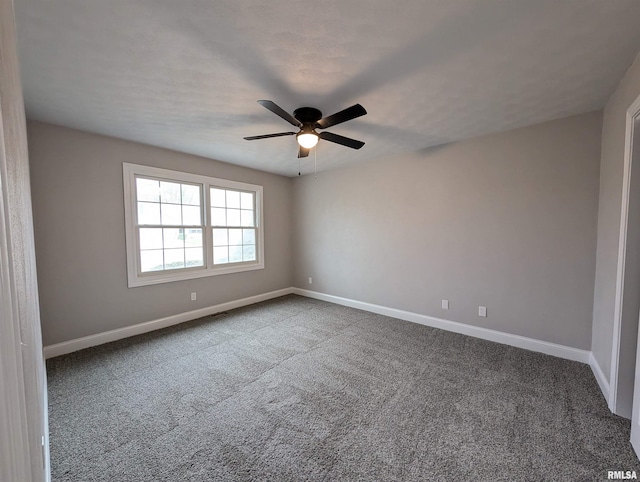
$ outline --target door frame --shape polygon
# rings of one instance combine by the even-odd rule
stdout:
[[[33,226],[30,190],[27,137],[24,103],[20,79],[13,0],[0,0],[0,278],[0,481],[45,482],[50,481],[48,438],[46,378],[42,347]]]
[[[619,371],[621,335],[622,331],[624,298],[624,282],[626,263],[626,257],[631,181],[631,174],[633,159],[633,151],[636,121],[640,121],[640,97],[639,95],[626,112],[626,122],[623,175],[621,210],[620,219],[620,227],[616,281],[613,327],[613,334],[609,383],[608,406],[613,413],[617,413],[618,391],[618,379]],[[634,322],[638,322],[637,316]]]
[[[0,171],[0,401],[0,437],[0,480],[32,480],[28,424],[26,409],[20,334],[20,328],[15,306],[9,265],[11,257],[9,251],[8,214],[6,210],[5,195],[6,191],[5,180]],[[0,114],[0,166],[4,164],[5,156],[2,116]]]

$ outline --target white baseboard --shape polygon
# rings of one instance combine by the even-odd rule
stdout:
[[[367,311],[424,325],[516,347],[589,364],[605,399],[609,401],[609,384],[592,352],[534,339],[420,314],[308,290],[297,288],[285,288],[278,290],[191,311],[114,330],[84,337],[44,347],[44,355],[46,359],[51,358],[87,348],[156,330],[217,313],[253,304],[293,293],[299,295]]]
[[[602,391],[607,399],[609,390],[608,383],[591,352],[548,342],[502,332],[388,307],[298,288],[283,289],[228,302],[137,324],[44,347],[44,355],[46,359],[94,346],[145,333],[202,317],[271,299],[293,293],[299,295],[359,309],[453,332],[542,353],[588,364],[591,366]]]
[[[195,310],[170,316],[163,318],[84,337],[44,347],[44,355],[46,359],[66,354],[91,347],[156,330],[221,312],[245,306],[293,293],[292,287],[278,290]]]
[[[592,352],[591,351],[589,358],[589,364],[595,377],[598,384],[607,402],[609,401],[610,391],[610,387],[606,377],[604,373]]]
[[[444,330],[529,350],[584,363],[589,364],[591,352],[575,348],[530,338],[506,333],[493,330],[406,311],[326,294],[294,287],[292,291],[295,294],[355,308]]]

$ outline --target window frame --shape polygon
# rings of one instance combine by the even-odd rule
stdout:
[[[135,287],[249,271],[253,270],[264,269],[263,191],[263,186],[241,182],[160,168],[129,163],[124,162],[123,167],[126,252],[128,287]],[[142,273],[140,267],[140,241],[137,233],[141,226],[137,222],[138,213],[136,180],[137,176],[167,181],[197,184],[201,186],[201,202],[203,229],[204,267],[188,267]],[[256,250],[256,261],[250,261],[213,265],[213,229],[211,217],[211,207],[210,192],[211,188],[228,189],[254,193],[255,210]]]

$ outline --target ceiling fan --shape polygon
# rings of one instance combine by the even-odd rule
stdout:
[[[257,102],[294,126],[301,129],[297,132],[285,132],[263,135],[244,137],[245,140],[253,140],[284,136],[295,135],[299,146],[298,158],[307,157],[311,148],[315,147],[319,139],[325,140],[355,149],[360,149],[365,143],[360,141],[329,132],[316,133],[316,129],[324,129],[357,118],[368,113],[359,103],[323,119],[321,110],[310,107],[302,107],[295,110],[292,115],[287,112],[270,100],[258,100]]]

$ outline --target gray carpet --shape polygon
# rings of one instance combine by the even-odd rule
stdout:
[[[291,295],[212,317],[48,360],[52,470],[54,481],[140,481],[349,480],[508,481],[607,480],[607,470],[640,470],[640,465],[629,443],[630,422],[610,414],[588,366],[315,300]]]

